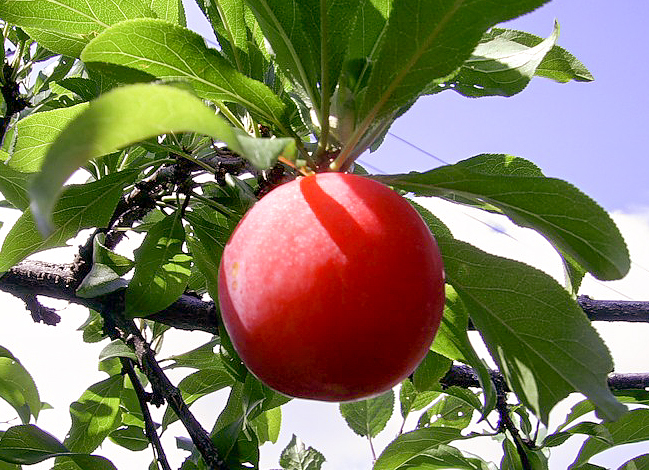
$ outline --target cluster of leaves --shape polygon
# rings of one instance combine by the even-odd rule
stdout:
[[[221,250],[237,222],[260,195],[279,182],[310,171],[350,170],[359,154],[379,145],[389,126],[421,96],[451,90],[471,97],[516,95],[537,75],[560,82],[592,80],[587,68],[557,44],[558,25],[547,39],[494,26],[540,7],[546,0],[448,2],[391,0],[196,0],[218,37],[218,50],[188,29],[180,0],[0,0],[3,39],[2,110],[6,130],[0,151],[0,190],[7,206],[22,212],[0,249],[0,272],[6,272],[34,253],[62,245],[86,228],[96,229],[82,258],[74,294],[79,301],[109,299],[111,308],[92,313],[82,328],[84,341],[114,340],[103,351],[99,365],[110,377],[92,386],[71,406],[72,428],[62,443],[29,422],[45,407],[29,374],[7,349],[0,356],[0,396],[15,408],[23,423],[1,433],[0,468],[10,469],[55,457],[57,467],[114,468],[111,463],[92,454],[106,437],[134,452],[147,447],[152,439],[138,389],[151,381],[151,376],[124,374],[130,363],[147,370],[144,356],[106,324],[113,319],[145,318],[168,307],[189,290],[217,301],[216,281]],[[402,434],[377,458],[374,468],[488,468],[486,461],[463,454],[450,443],[476,436],[460,432],[471,424],[473,414],[487,418],[496,409],[501,419],[494,433],[503,438],[503,469],[547,467],[546,450],[575,434],[589,435],[573,468],[594,468],[587,459],[608,447],[649,438],[643,427],[647,409],[625,412],[622,400],[643,407],[649,398],[644,390],[615,396],[606,385],[613,364],[607,349],[574,299],[586,272],[604,280],[619,279],[629,270],[629,257],[619,232],[605,211],[569,183],[544,176],[534,164],[516,156],[486,154],[422,173],[370,176],[405,193],[440,198],[502,214],[518,225],[539,231],[555,246],[565,263],[567,286],[524,264],[491,255],[454,238],[442,222],[424,208],[416,206],[436,236],[444,259],[448,285],[445,316],[431,353],[399,391],[402,418],[423,410],[414,431]],[[261,443],[277,441],[285,398],[259,383],[242,365],[223,331],[208,344],[169,359],[167,367],[194,370],[177,385],[186,405],[218,390],[230,387],[230,398],[209,435],[224,468],[257,468]],[[356,433],[374,438],[393,412],[393,392],[367,401],[341,405],[341,412]],[[542,440],[531,424],[533,418],[546,427],[551,408],[573,391],[586,396],[561,426]],[[324,457],[293,438],[279,462],[285,468],[320,468]],[[498,388],[468,340],[469,319],[482,336],[508,388]],[[441,385],[453,360],[476,370],[480,391]],[[146,234],[132,260],[113,251],[124,233],[133,230]],[[182,469],[207,469],[206,456],[192,435],[192,441],[179,440],[180,447],[191,452]],[[168,327],[145,319],[140,328],[149,345],[158,343]],[[64,185],[79,167],[92,175],[85,184]],[[161,430],[186,413],[170,403]],[[603,420],[569,425],[593,409]],[[151,468],[166,468],[159,448]]]

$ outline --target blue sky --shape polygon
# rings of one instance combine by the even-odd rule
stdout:
[[[643,1],[607,2],[600,0],[556,0],[529,14],[508,23],[507,27],[524,30],[546,38],[551,33],[554,19],[561,25],[559,43],[582,61],[595,77],[593,82],[560,84],[541,78],[535,78],[523,92],[511,98],[490,98],[468,99],[452,91],[422,98],[392,126],[391,132],[450,163],[481,153],[508,153],[529,159],[541,167],[545,174],[571,182],[609,210],[636,210],[649,205],[649,185],[647,181],[647,150],[649,146],[649,95],[644,88],[644,81],[649,73],[649,62],[646,58],[646,22],[649,17],[649,4]],[[362,160],[386,172],[422,171],[440,164],[388,134],[380,149],[373,154],[363,156]]]

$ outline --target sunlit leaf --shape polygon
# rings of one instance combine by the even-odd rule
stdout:
[[[447,280],[455,289],[470,313],[472,321],[481,334],[491,354],[511,388],[528,408],[546,423],[551,409],[572,391],[578,391],[589,397],[597,406],[601,414],[608,419],[618,419],[626,409],[613,396],[607,386],[607,375],[614,367],[608,349],[579,306],[555,280],[543,272],[522,263],[490,255],[464,242],[439,238],[438,243],[443,256]]]
[[[471,160],[445,166],[423,173],[413,173],[398,175],[375,176],[374,178],[396,188],[424,196],[439,196],[451,200],[457,195],[461,202],[467,198],[481,204],[486,203],[505,214],[517,225],[533,228],[541,233],[559,249],[567,254],[596,277],[603,280],[619,279],[627,273],[630,265],[629,254],[622,236],[608,213],[587,196],[570,184],[558,179],[533,176],[519,176],[511,174],[497,174],[480,171],[474,166],[467,166]],[[503,156],[493,155],[494,160],[502,160]]]
[[[96,62],[103,62],[138,69],[159,78],[187,81],[200,97],[218,102],[222,101],[238,103],[270,124],[281,127],[286,125],[285,114],[287,110],[286,105],[264,84],[248,77],[237,70],[215,50],[207,47],[203,38],[190,30],[168,22],[154,19],[139,19],[123,22],[110,28],[93,40],[83,51],[82,59],[91,66]]]
[[[123,187],[135,178],[136,173],[128,171],[106,176],[98,181],[81,185],[74,185],[67,187],[54,207],[52,213],[52,219],[56,229],[44,238],[40,233],[30,210],[26,210],[16,222],[5,238],[0,255],[0,272],[5,271],[31,254],[43,250],[59,246],[64,246],[67,240],[77,235],[80,230],[84,228],[105,226],[109,221],[122,193]]]
[[[0,357],[0,399],[4,400],[15,409],[24,424],[29,423],[31,415],[37,418],[41,409],[41,403],[37,387],[33,379],[29,373],[17,359],[10,357]]]
[[[302,441],[293,435],[289,444],[285,447],[280,456],[280,464],[284,470],[320,470],[326,459],[320,452],[311,447],[306,447]]]
[[[190,276],[190,270],[191,256],[183,252],[183,244],[185,240],[185,233],[179,213],[175,212],[160,221],[150,229],[143,243],[135,252],[135,272],[125,293],[125,315],[133,317],[143,317],[161,310],[172,304],[184,291]]]
[[[86,0],[0,0],[0,17],[5,21],[27,29],[36,40],[55,52],[77,56],[81,50],[80,45],[89,43],[87,42],[110,25],[130,18],[151,17],[155,15],[146,0],[108,0],[101,9]]]
[[[18,122],[15,127],[15,131],[10,149],[10,158],[7,164],[15,170],[27,173],[40,171],[47,151],[51,144],[71,121],[87,108],[88,103],[82,103],[74,106],[46,111],[30,115]]]
[[[378,396],[363,400],[353,402],[343,403],[339,405],[341,414],[351,429],[357,434],[364,437],[367,436],[374,437],[384,429],[393,412],[395,395],[394,397],[394,391],[390,390]]]
[[[569,468],[574,469],[582,468],[583,465],[587,463],[590,458],[599,453],[614,446],[639,442],[649,440],[649,409],[636,409],[625,414],[618,421],[604,423],[600,425],[607,429],[610,434],[611,438],[610,442],[594,437],[588,438],[581,448],[576,459]]]
[[[107,93],[91,103],[89,107],[74,119],[51,145],[38,175],[31,186],[32,208],[41,229],[46,233],[51,232],[50,213],[63,184],[74,171],[91,159],[114,152],[133,143],[168,132],[192,131],[205,134],[226,142],[234,151],[241,151],[233,129],[222,119],[189,92],[171,86],[153,85],[132,85],[122,87]]]
[[[124,376],[116,375],[90,386],[79,399],[70,405],[70,414],[73,421],[68,435],[64,441],[64,444],[71,452],[92,453],[119,424],[119,408],[121,392],[123,388]]]

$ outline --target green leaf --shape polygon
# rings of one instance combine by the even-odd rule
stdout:
[[[125,274],[133,268],[134,262],[129,259],[110,250],[103,245],[105,238],[105,234],[100,233],[95,236],[93,240],[93,263],[90,272],[86,275],[76,291],[77,296],[84,298],[90,298],[106,294],[114,291],[120,288],[126,287],[127,283],[121,276]]]
[[[34,425],[26,424],[10,427],[2,436],[0,440],[0,459],[6,460],[16,463],[29,465],[40,462],[58,454],[68,452],[68,449],[64,446],[54,437]]]
[[[279,437],[281,427],[282,415],[280,406],[261,413],[250,421],[250,425],[254,429],[259,441],[260,445],[266,442],[276,443]]]
[[[182,0],[150,0],[150,5],[157,18],[159,18],[182,26],[186,26],[186,17]]]
[[[572,391],[579,391],[591,399],[606,419],[618,419],[626,409],[613,396],[607,386],[607,376],[613,367],[612,359],[605,345],[579,306],[556,281],[544,273],[522,263],[490,255],[464,242],[439,238],[438,243],[443,256],[447,280],[454,288],[471,314],[472,321],[481,334],[491,354],[496,361],[509,386],[527,407],[531,409],[542,422],[547,423],[549,411]]]
[[[147,449],[150,443],[144,431],[141,427],[133,426],[129,426],[117,429],[110,433],[109,437],[111,441],[131,451],[141,451]]]
[[[477,170],[469,161],[445,166],[423,173],[413,173],[398,175],[374,176],[375,179],[402,190],[425,196],[439,196],[451,200],[456,197],[489,204],[506,215],[519,226],[532,228],[543,234],[553,245],[573,258],[597,278],[603,280],[619,279],[627,273],[630,265],[629,254],[621,234],[608,214],[590,198],[569,183],[553,178],[486,173]],[[492,155],[493,160],[501,161],[506,156]],[[477,157],[484,161],[484,156]]]
[[[210,21],[223,54],[238,71],[257,79],[262,78],[251,74],[250,54],[253,52],[249,49],[254,48],[251,39],[251,34],[246,21],[246,7],[245,2],[238,0],[220,0],[216,2],[209,0],[197,0],[198,5]]]
[[[187,131],[202,133],[226,142],[236,152],[241,151],[233,130],[221,117],[217,116],[197,98],[189,92],[170,86],[140,84],[121,87],[103,95],[91,103],[89,107],[68,125],[50,147],[39,173],[31,184],[32,208],[41,228],[46,232],[50,232],[50,214],[64,181],[79,167],[84,165],[91,159],[114,152],[129,145],[163,133]]]
[[[137,362],[137,357],[131,348],[125,343],[120,339],[116,339],[103,348],[99,355],[99,360],[100,362],[111,358],[122,357],[131,359]]]
[[[211,393],[233,385],[234,381],[224,368],[210,368],[200,370],[189,375],[181,380],[178,387],[181,392],[183,399],[188,406],[192,404],[199,399]],[[170,407],[168,407],[163,417],[162,424],[164,430],[179,418],[176,415]]]
[[[565,83],[572,80],[582,82],[588,82],[594,79],[592,75],[584,65],[569,52],[556,44],[546,55],[536,70],[536,75],[552,79],[561,83]],[[490,41],[495,38],[499,38],[505,41],[511,41],[531,48],[535,47],[543,41],[543,39],[528,32],[498,28],[494,28],[485,34],[482,41]]]
[[[525,470],[521,462],[520,455],[516,446],[510,439],[505,439],[503,442],[504,455],[502,460],[500,470]],[[529,463],[528,469],[539,470],[548,469],[548,459],[541,450],[534,450],[527,448],[525,452]]]
[[[6,200],[19,210],[26,210],[29,206],[29,200],[27,192],[30,180],[33,175],[26,173],[19,172],[11,168],[7,165],[0,163],[0,191]]]
[[[320,452],[311,447],[306,448],[303,442],[294,435],[293,435],[289,444],[285,447],[280,456],[280,464],[284,470],[320,470],[326,459]]]
[[[123,187],[134,179],[138,172],[126,171],[106,176],[98,181],[81,185],[72,185],[67,187],[53,209],[52,214],[52,219],[56,228],[47,237],[43,237],[38,230],[30,209],[26,210],[16,222],[5,238],[0,255],[0,272],[6,271],[17,263],[33,253],[58,246],[64,246],[67,240],[75,236],[82,228],[97,227],[104,227],[109,221],[122,193]]]
[[[468,312],[462,301],[455,290],[447,284],[445,289],[446,295],[445,309],[440,326],[431,348],[434,351],[453,360],[470,365],[476,372],[484,394],[483,418],[487,416],[495,407],[496,401],[496,391],[486,364],[476,353],[470,341],[467,333],[468,327]]]
[[[319,56],[320,44],[315,24],[319,15],[319,5],[313,9],[313,3],[301,2],[294,0],[247,0],[247,4],[252,10],[273,52],[274,58],[281,71],[291,78],[294,84],[305,93],[313,107],[317,109],[320,103],[317,85],[320,79],[320,60]]]
[[[19,415],[23,423],[28,423],[31,415],[37,420],[41,407],[41,402],[35,382],[29,373],[16,358],[4,356],[0,358],[0,398],[5,400],[8,404],[14,408]]]
[[[649,470],[649,454],[644,454],[642,455],[631,459],[618,468],[618,470]]]
[[[401,414],[404,419],[413,411],[421,410],[442,394],[440,391],[428,391],[420,392],[415,388],[410,379],[406,379],[401,383],[400,392],[400,405]]]
[[[433,389],[435,387],[439,387],[439,381],[450,369],[452,362],[449,358],[429,350],[426,355],[413,374],[412,383],[419,392]]]
[[[203,396],[233,385],[234,381],[227,373],[224,368],[219,369],[204,369],[193,373],[186,377],[179,383],[178,387],[181,391],[183,396],[187,403],[192,403]]]
[[[89,308],[89,314],[87,319],[76,331],[83,331],[83,341],[89,343],[93,343],[101,341],[107,337],[103,330],[103,319],[99,313]]]
[[[21,120],[15,125],[15,130],[10,149],[10,158],[7,164],[15,170],[26,173],[40,171],[44,159],[51,144],[69,123],[88,107],[88,103],[83,103],[65,108],[61,108],[32,114]]]
[[[463,430],[470,424],[475,407],[475,400],[471,400],[471,403],[461,398],[451,395],[447,395],[440,399],[421,416],[418,423],[418,427],[425,427],[430,424],[441,427],[452,427]],[[480,402],[478,401],[478,407],[480,407]],[[467,392],[472,395],[472,392],[468,391]]]
[[[77,58],[81,48],[78,46],[87,42],[110,25],[131,18],[150,17],[155,15],[144,0],[110,0],[99,9],[93,4],[84,0],[0,0],[0,18],[9,23],[25,28],[34,39],[49,49],[67,55],[71,53]]]
[[[184,291],[190,276],[191,256],[183,252],[183,244],[185,240],[185,233],[179,211],[167,216],[150,229],[141,246],[135,252],[135,272],[125,293],[125,315],[132,317],[143,317],[162,310],[172,304]]]
[[[271,168],[277,161],[280,156],[283,156],[289,160],[293,160],[297,151],[295,141],[290,137],[267,139],[269,138],[255,138],[247,136],[240,136],[239,141],[243,154],[247,160],[251,162],[255,167],[261,170],[265,170]]]
[[[117,375],[90,386],[79,399],[70,405],[70,413],[72,420],[72,426],[63,444],[72,452],[87,453],[94,451],[114,429],[120,425],[119,412],[120,399],[124,380],[123,376]]]
[[[522,91],[536,74],[536,70],[550,51],[555,47],[559,32],[559,24],[555,22],[554,31],[550,36],[533,47],[528,47],[515,41],[508,40],[499,36],[492,37],[488,40],[482,40],[473,52],[471,57],[463,63],[458,73],[448,82],[444,85],[465,96],[472,97],[495,96],[512,96]]]
[[[376,397],[353,402],[341,403],[339,406],[341,414],[351,429],[357,434],[363,437],[374,437],[384,429],[393,412],[395,395],[394,397],[394,391],[390,390]]]
[[[582,446],[576,459],[569,468],[574,469],[583,468],[590,458],[599,453],[614,446],[639,442],[649,440],[649,409],[637,409],[628,412],[615,422],[604,423],[600,426],[606,427],[611,437],[610,443],[597,437],[590,437]]]
[[[420,0],[415,3],[404,1],[394,2],[385,31],[381,38],[378,52],[359,108],[363,133],[371,123],[410,103],[433,81],[451,74],[468,59],[486,30],[493,25],[519,16],[544,4],[545,0],[502,1],[495,4],[489,0],[446,2],[441,3],[435,0]],[[413,18],[417,18],[416,27],[413,27]]]
[[[411,468],[439,468],[441,467],[410,466],[410,464],[415,462],[419,457],[429,455],[442,445],[467,438],[461,434],[459,429],[451,428],[437,427],[433,426],[400,435],[386,447],[374,464],[373,470],[393,470]]]
[[[12,469],[2,465],[3,461],[29,465],[41,462],[50,458],[56,457],[61,458],[65,461],[69,458],[76,464],[74,468],[81,468],[81,470],[117,470],[111,462],[104,458],[99,456],[69,452],[67,448],[52,436],[34,425],[21,425],[10,428],[0,437],[0,469]]]
[[[164,368],[171,368],[184,367],[200,369],[219,369],[224,368],[219,355],[214,349],[220,342],[219,336],[214,338],[214,339],[192,350],[182,354],[171,356],[165,360],[173,361],[173,364],[167,366]]]
[[[185,28],[161,20],[149,19],[139,19],[120,23],[110,28],[89,43],[82,53],[82,60],[91,67],[93,62],[102,62],[134,68],[163,79],[187,81],[200,97],[216,102],[223,101],[237,103],[243,106],[252,113],[267,122],[286,130],[288,125],[286,118],[287,108],[284,102],[264,84],[246,76],[234,68],[216,50],[208,48],[201,36]]]

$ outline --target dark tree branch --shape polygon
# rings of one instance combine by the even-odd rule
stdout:
[[[75,290],[78,284],[77,269],[74,264],[59,264],[28,260],[20,263],[11,269],[0,278],[0,289],[23,299],[28,295],[41,295],[68,301],[98,310],[107,305],[123,304],[123,290],[100,298],[86,299],[77,297]],[[201,330],[213,334],[218,334],[218,319],[214,302],[202,300],[194,296],[185,294],[170,306],[148,318],[178,329],[189,330]],[[593,300],[586,296],[580,296],[577,301],[589,318],[593,321],[649,322],[649,302],[615,301]]]
[[[123,367],[129,377],[135,391],[142,412],[145,425],[145,432],[148,439],[155,449],[158,462],[159,462],[164,470],[171,470],[170,466],[163,448],[148,407],[147,395],[137,375],[131,359],[127,358],[120,358]]]
[[[0,93],[1,93],[6,105],[6,111],[4,116],[0,117],[0,144],[2,141],[6,133],[9,123],[13,117],[15,115],[29,106],[29,102],[20,94],[19,85],[13,78],[14,69],[8,64],[4,62],[2,70],[2,77],[0,89]]]
[[[497,392],[496,405],[496,410],[499,415],[499,419],[498,428],[499,432],[503,432],[508,431],[512,437],[512,439],[516,448],[523,470],[532,470],[532,468],[527,453],[525,442],[521,436],[511,418],[509,406],[507,403],[507,393],[503,386],[503,382],[494,380]]]
[[[481,387],[477,374],[471,367],[464,365],[454,365],[440,381],[441,384],[446,387],[455,386],[466,388],[472,387],[477,388]],[[608,380],[608,385],[611,390],[625,390],[644,389],[649,387],[649,373],[632,373],[626,374],[620,373],[610,374]],[[490,374],[496,386],[496,390],[502,390],[506,393],[511,391],[508,387],[503,377],[498,371],[490,370]]]
[[[580,306],[591,320],[596,321],[613,321],[636,322],[649,322],[649,302],[631,301],[617,301],[595,300],[585,295],[580,295],[577,300]]]
[[[119,338],[131,346],[137,356],[139,369],[145,374],[151,385],[153,394],[144,401],[144,391],[140,390],[138,395],[143,413],[148,409],[146,401],[150,401],[154,406],[160,406],[166,401],[187,430],[190,437],[207,466],[208,470],[229,470],[224,461],[220,458],[208,432],[203,428],[185,403],[179,390],[173,385],[157,362],[154,352],[144,338],[132,319],[128,319],[123,316],[119,306],[100,311],[104,320],[104,328],[107,334],[114,339]],[[157,441],[157,434],[153,428],[152,437]],[[135,375],[135,381],[131,378],[132,382],[139,383]],[[131,375],[127,366],[126,371]]]

